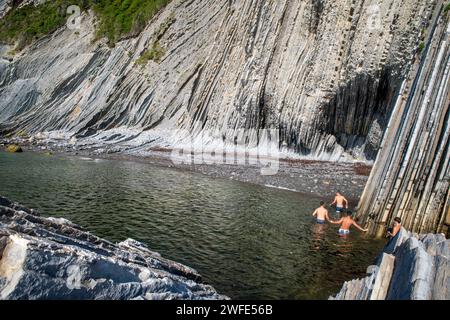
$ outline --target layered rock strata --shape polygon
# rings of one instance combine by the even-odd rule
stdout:
[[[419,236],[411,233],[402,228],[398,235],[388,243],[374,265],[368,268],[368,274],[366,278],[353,280],[345,283],[339,293],[330,299],[337,300],[450,300],[450,242],[441,234],[428,234]]]
[[[151,146],[176,146],[193,142],[196,148],[224,143],[232,146],[238,141],[251,146],[258,145],[263,129],[274,129],[278,132],[280,149],[285,153],[306,156],[314,159],[347,161],[375,159],[395,98],[435,6],[441,2],[436,0],[310,0],[254,1],[202,0],[190,1],[174,0],[152,19],[140,36],[119,42],[114,48],[109,48],[103,40],[94,42],[96,21],[92,12],[84,12],[82,21],[76,29],[62,28],[13,56],[4,55],[5,59],[0,60],[0,123],[4,134],[50,132],[50,136],[68,142],[75,136],[80,144],[97,144],[123,152],[145,153]],[[163,56],[142,65],[136,62],[146,51],[158,47]],[[197,137],[207,137],[199,144]]]
[[[434,14],[432,26],[425,42],[424,51],[421,57],[414,66],[410,75],[403,83],[379,153],[359,204],[359,217],[369,223],[372,232],[379,235],[383,234],[385,228],[397,216],[402,219],[402,223],[407,229],[417,233],[432,232],[448,232],[450,221],[450,64],[450,29],[449,14],[441,7],[437,7]]]
[[[37,212],[0,197],[0,299],[16,300],[21,299],[86,299],[119,300],[166,299],[228,299],[225,296],[218,294],[214,288],[201,282],[201,276],[191,268],[164,258],[149,249],[143,244],[131,239],[115,244],[85,231],[80,227],[64,219],[58,218],[43,218]]]

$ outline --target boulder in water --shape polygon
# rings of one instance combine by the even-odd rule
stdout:
[[[23,150],[19,145],[13,144],[11,144],[6,146],[6,151],[12,153],[19,153],[23,152]]]

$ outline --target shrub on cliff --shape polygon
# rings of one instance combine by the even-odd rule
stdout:
[[[50,0],[42,3],[36,6],[28,5],[21,8],[14,8],[7,13],[4,18],[0,19],[0,42],[12,44],[17,42],[17,49],[19,50],[36,40],[55,31],[66,23],[68,18],[67,8],[72,5],[78,5],[82,10],[93,9],[99,20],[97,34],[97,38],[107,37],[109,45],[112,46],[118,41],[129,36],[134,36],[140,33],[152,17],[171,0]]]
[[[94,11],[100,20],[99,26],[97,32],[97,37],[107,37],[111,46],[112,46],[123,37],[138,35],[145,27],[150,19],[163,7],[171,1],[169,0],[98,0],[93,6]]]
[[[77,0],[51,0],[43,3],[37,6],[27,5],[21,8],[15,8],[9,11],[4,18],[0,20],[0,42],[11,44],[17,42],[17,49],[20,50],[31,42],[55,31],[66,23],[67,17],[66,11],[68,6],[73,5],[77,5],[83,9],[87,8],[87,1]]]
[[[146,65],[149,60],[156,61],[154,62],[159,63],[164,55],[165,55],[166,51],[163,47],[161,47],[160,43],[156,41],[156,42],[153,43],[152,47],[143,54],[135,63],[142,66]]]

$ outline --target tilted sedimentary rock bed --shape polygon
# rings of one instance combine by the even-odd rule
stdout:
[[[433,17],[422,58],[416,62],[409,77],[404,81],[379,153],[359,205],[359,216],[371,224],[372,231],[382,234],[385,225],[389,224],[395,216],[400,216],[406,229],[419,233],[428,232],[449,232],[450,220],[450,76],[450,14],[444,14],[442,7],[437,7]]]
[[[345,282],[339,294],[329,299],[346,300],[427,300],[450,300],[450,242],[441,234],[428,234],[419,236],[411,233],[402,228],[398,235],[384,248],[383,252],[377,259],[376,264],[368,268],[369,275],[365,278]]]
[[[195,270],[183,265],[163,258],[157,253],[153,252],[140,242],[129,239],[116,245],[82,230],[80,227],[64,219],[46,218],[40,217],[36,211],[23,207],[0,196],[0,299],[228,299],[219,294],[211,286],[200,283],[201,277]]]
[[[51,131],[51,136],[82,147],[87,144],[121,151],[145,153],[150,146],[175,146],[186,143],[185,136],[172,130],[182,129],[196,137],[204,133],[210,145],[224,140],[228,145],[245,139],[242,129],[276,129],[279,133],[282,150],[321,159],[343,160],[375,158],[394,100],[411,61],[415,57],[423,31],[427,29],[430,15],[442,1],[434,0],[282,0],[278,1],[174,0],[153,19],[139,36],[119,42],[114,49],[109,48],[103,40],[92,42],[95,35],[95,19],[92,12],[85,12],[79,29],[72,30],[64,27],[13,56],[7,54],[11,48],[3,46],[0,51],[4,59],[0,59],[0,123],[5,133],[17,132],[32,134]],[[160,61],[150,61],[143,67],[135,64],[142,54],[156,43],[165,51]],[[260,132],[256,131],[245,141],[254,146],[258,141]],[[9,1],[1,0],[3,7]]]
[[[0,18],[2,18],[10,8],[9,6],[9,2],[4,0],[1,0],[0,3]]]

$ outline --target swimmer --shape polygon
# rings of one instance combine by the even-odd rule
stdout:
[[[336,212],[340,213],[344,211],[344,206],[346,210],[347,208],[348,210],[348,202],[346,198],[338,191],[335,196],[334,201],[329,205],[331,206],[335,204],[336,204]]]
[[[342,213],[342,217],[339,221],[334,221],[330,220],[330,223],[335,224],[341,224],[340,228],[338,232],[341,235],[346,235],[350,233],[350,228],[353,224],[356,228],[364,232],[368,232],[368,229],[365,229],[360,226],[353,220],[351,215],[352,215],[351,211],[345,211],[343,212]]]
[[[316,220],[318,224],[324,224],[326,219],[326,221],[330,221],[328,214],[328,210],[324,207],[324,203],[322,200],[320,203],[320,207],[316,209],[312,215],[315,216],[317,216],[317,220]]]

